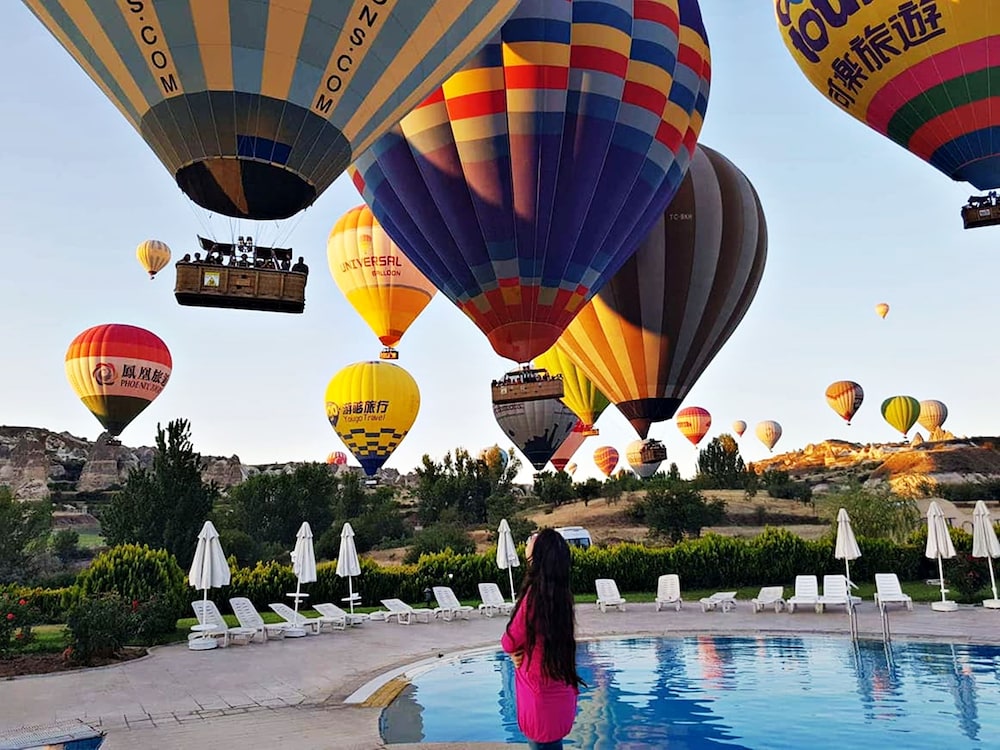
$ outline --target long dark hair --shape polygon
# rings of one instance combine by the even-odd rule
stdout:
[[[552,529],[545,529],[538,534],[534,543],[531,559],[521,586],[519,597],[511,617],[512,622],[521,606],[527,606],[525,659],[530,659],[539,638],[543,649],[542,670],[549,678],[577,687],[585,684],[576,671],[576,651],[574,601],[570,586],[570,572],[571,554],[568,544],[562,536]]]

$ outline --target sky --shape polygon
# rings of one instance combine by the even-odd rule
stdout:
[[[167,389],[120,436],[126,445],[152,445],[157,425],[179,417],[190,419],[195,450],[207,455],[238,455],[245,464],[318,460],[344,447],[325,418],[323,396],[329,378],[349,363],[375,358],[382,347],[330,278],[325,261],[327,235],[339,216],[362,201],[345,174],[308,209],[276,226],[211,217],[185,197],[142,139],[22,3],[2,3],[0,19],[0,227],[8,261],[0,280],[0,338],[9,364],[0,370],[0,424],[44,427],[95,440],[102,428],[71,390],[64,372],[64,352],[76,334],[93,325],[118,321],[149,328],[167,342],[175,365]],[[705,406],[714,418],[707,441],[741,418],[751,425],[739,446],[749,462],[769,455],[752,434],[756,422],[774,418],[785,430],[775,453],[832,438],[884,443],[899,437],[878,412],[883,398],[899,394],[945,401],[950,413],[946,427],[957,435],[996,434],[1000,405],[994,399],[998,354],[993,327],[1000,229],[963,230],[959,209],[972,192],[842,112],[806,81],[779,39],[771,3],[701,0],[712,52],[713,79],[701,141],[730,158],[754,183],[765,209],[769,234],[768,260],[758,294],[739,328],[699,380],[683,405]],[[414,426],[386,465],[406,473],[426,454],[436,459],[458,446],[477,452],[489,444],[511,445],[492,416],[489,384],[515,364],[496,355],[481,332],[447,299],[438,295],[401,340],[399,361],[419,383],[422,407]],[[168,242],[176,258],[195,249],[197,232],[225,241],[239,233],[293,247],[311,267],[304,315],[181,307],[173,298],[173,266],[150,282],[134,257],[136,244],[151,237]],[[613,406],[575,456],[578,479],[600,475],[591,458],[595,447],[613,444],[621,454],[636,434]],[[824,402],[825,386],[838,379],[854,379],[865,388],[865,402],[849,427]],[[654,425],[649,436],[662,440],[685,476],[693,475],[698,452],[670,421]],[[884,321],[873,310],[881,300],[892,306]],[[521,481],[531,481],[530,465],[522,458]]]

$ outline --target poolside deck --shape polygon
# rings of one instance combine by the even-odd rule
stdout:
[[[106,750],[167,750],[205,746],[271,747],[294,742],[297,750],[337,747],[362,750],[383,747],[378,730],[380,708],[346,704],[345,699],[383,674],[423,659],[443,657],[458,651],[497,644],[507,618],[483,618],[474,613],[469,621],[406,625],[372,622],[345,632],[202,652],[189,651],[183,643],[155,649],[148,657],[116,666],[0,682],[0,734],[17,727],[79,719],[107,730]],[[841,612],[752,613],[749,603],[741,601],[731,613],[701,612],[697,602],[685,604],[684,610],[656,612],[653,604],[629,604],[627,612],[600,613],[594,605],[577,605],[579,638],[621,635],[753,634],[829,634],[849,638],[848,618]],[[934,613],[927,604],[914,604],[914,612],[892,609],[892,636],[898,640],[917,638],[1000,645],[1000,612],[966,605],[953,613]],[[868,601],[858,607],[860,636],[881,639],[881,627],[876,606]],[[454,744],[388,745],[395,749],[461,747]],[[517,746],[479,744],[480,748]]]

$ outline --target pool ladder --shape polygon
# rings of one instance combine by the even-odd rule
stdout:
[[[887,608],[879,604],[880,617],[881,621],[883,642],[888,646],[891,642],[891,635],[889,617]]]
[[[847,602],[847,613],[849,618],[851,637],[853,642],[858,640],[858,628],[857,615],[854,602],[849,594]]]

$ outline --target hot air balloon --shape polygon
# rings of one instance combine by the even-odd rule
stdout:
[[[154,279],[157,272],[161,270],[168,264],[171,257],[170,249],[166,243],[156,240],[147,240],[137,245],[136,255],[139,262],[149,275],[150,280]]]
[[[586,439],[588,433],[584,430],[584,426],[582,422],[578,421],[574,426],[571,432],[559,447],[550,460],[551,463],[557,471],[563,471],[570,460]]]
[[[395,364],[378,361],[353,363],[340,371],[330,380],[325,393],[325,405],[327,417],[334,430],[359,462],[368,476],[373,476],[382,466],[405,437],[415,421],[420,405],[420,396],[417,384],[407,371]]]
[[[610,403],[607,399],[573,362],[564,351],[556,345],[543,354],[535,358],[535,365],[545,369],[549,374],[561,377],[564,389],[563,402],[573,410],[582,423],[579,427],[583,437],[598,435],[599,431],[593,425]]]
[[[109,434],[115,438],[160,394],[168,381],[172,370],[171,354],[163,341],[150,331],[135,326],[120,324],[106,324],[92,327],[77,335],[68,348],[65,358],[66,374],[72,388]]]
[[[632,257],[568,327],[558,343],[633,425],[640,437],[647,437],[650,423],[669,419],[739,324],[754,297],[764,269],[767,247],[766,221],[756,192],[745,176],[722,155],[700,144],[680,191]]]
[[[347,299],[374,332],[386,349],[379,356],[383,359],[397,359],[395,348],[408,328],[436,293],[436,289],[386,234],[367,207],[363,205],[350,210],[339,219],[328,237],[327,254],[329,268],[334,280]]]
[[[747,423],[742,420],[738,420],[733,422],[732,428],[738,437],[742,437],[745,432],[747,428]]]
[[[645,479],[653,476],[659,468],[662,462],[667,459],[667,452],[663,443],[653,439],[634,440],[626,447],[626,458],[633,471],[641,478]]]
[[[782,427],[778,422],[771,420],[766,420],[756,424],[755,433],[758,439],[771,451],[782,435]]]
[[[862,404],[864,397],[864,391],[857,382],[844,380],[846,381],[837,381],[829,385],[825,392],[825,396],[829,406],[850,425],[852,419]]]
[[[710,413],[702,407],[687,407],[677,412],[675,422],[680,431],[695,447],[707,433],[711,426],[712,421]]]
[[[921,408],[918,400],[910,396],[895,396],[886,399],[881,406],[881,412],[885,421],[901,433],[904,437],[917,421],[920,415]]]
[[[578,467],[575,462],[571,462],[565,467],[564,471],[571,477],[574,475]]]
[[[524,1],[500,30],[469,63],[360,157],[351,168],[354,182],[384,227],[442,293],[462,309],[486,335],[498,354],[524,364],[549,349],[579,310],[629,256],[676,191],[691,159],[707,103],[710,73],[708,44],[697,0],[576,0],[557,2]]]
[[[337,466],[346,465],[348,460],[347,454],[339,450],[328,454],[326,461],[328,465],[335,465]]]
[[[494,415],[501,428],[513,441],[536,470],[541,471],[571,432],[578,420],[575,414],[558,399],[552,398],[493,404]]]
[[[263,3],[258,0],[213,0],[209,2],[170,2],[163,0],[129,0],[125,3],[84,0],[53,4],[49,0],[25,0],[26,4],[133,125],[189,197],[203,208],[228,216],[261,220],[286,218],[311,205],[352,160],[460,66],[494,33],[514,8],[518,0],[411,0],[386,6],[385,1],[345,3]]]
[[[593,459],[595,464],[600,471],[608,478],[610,478],[619,460],[619,453],[614,447],[608,446],[598,447],[594,452]]]
[[[1000,128],[1000,110],[993,106],[996,88],[992,85],[995,51],[1000,41],[1000,18],[993,0],[923,0],[916,2],[853,0],[832,4],[826,0],[776,0],[776,13],[783,41],[810,82],[843,110],[957,181],[970,183],[980,190],[1000,189],[1000,142],[991,136]],[[986,225],[1000,220],[987,209]]]
[[[875,307],[876,312],[880,318],[885,319],[891,307],[886,303],[878,303]]]
[[[946,406],[943,402],[935,400],[926,400],[918,402],[920,408],[918,421],[928,432],[932,432],[942,427],[948,416],[948,410]]]
[[[491,464],[495,461],[503,471],[506,469],[509,463],[509,453],[495,444],[481,450],[478,456],[478,460]]]

